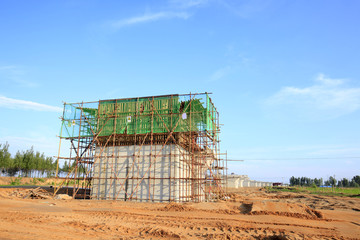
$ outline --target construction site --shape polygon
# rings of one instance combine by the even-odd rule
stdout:
[[[67,175],[62,177],[64,182],[55,188],[72,187],[71,195],[76,198],[104,200],[116,200],[150,202],[193,202],[212,201],[225,197],[226,175],[226,154],[220,153],[220,131],[219,114],[208,93],[192,93],[105,100],[101,100],[94,102],[64,103],[63,114],[61,118],[61,124],[58,160],[67,161],[70,170]],[[69,143],[70,149],[60,147],[65,141]]]
[[[61,121],[60,139],[58,149],[56,178],[25,178],[0,177],[0,193],[0,239],[122,239],[126,240],[135,239],[291,239],[359,239],[360,233],[360,201],[358,193],[348,193],[349,189],[337,195],[329,188],[327,193],[319,188],[317,194],[309,191],[317,188],[283,187],[273,187],[271,182],[251,180],[248,175],[227,174],[228,169],[227,162],[240,160],[227,159],[227,155],[220,152],[220,130],[219,113],[208,93],[195,94],[155,96],[74,103],[64,103]],[[59,171],[61,165],[65,165],[68,171]]]

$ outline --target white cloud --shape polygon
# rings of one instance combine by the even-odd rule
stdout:
[[[12,70],[16,69],[16,67],[11,65],[7,66],[0,66],[0,70]]]
[[[211,74],[210,77],[210,81],[217,81],[225,78],[230,75],[234,75],[234,74],[239,72],[240,69],[245,67],[249,66],[249,63],[251,63],[251,59],[245,57],[239,56],[238,55],[238,59],[235,61],[230,62],[229,64],[223,67],[218,69]]]
[[[209,0],[171,0],[170,3],[171,4],[174,6],[181,8],[189,8],[202,6],[209,2]]]
[[[278,110],[284,114],[291,115],[296,117],[312,119],[325,119],[334,118],[360,110],[360,88],[353,87],[349,87],[345,84],[347,80],[341,79],[331,79],[320,73],[315,80],[315,84],[309,87],[302,88],[294,87],[285,87],[266,100],[265,104],[268,108],[268,110],[274,111]]]
[[[315,80],[316,81],[323,85],[330,86],[338,86],[343,84],[346,80],[344,79],[332,79],[328,78],[323,74],[319,74]]]
[[[26,109],[38,111],[58,112],[62,112],[62,108],[34,102],[30,101],[16,99],[10,98],[5,97],[0,95],[0,107],[2,107],[14,109]]]
[[[273,6],[282,3],[277,3],[273,1],[269,0],[263,1],[265,0],[255,0],[235,1],[221,0],[217,0],[217,4],[218,3],[230,12],[242,18],[250,18],[254,16],[256,16],[260,14],[269,8],[269,6]]]
[[[141,16],[134,17],[121,20],[112,22],[110,26],[115,29],[119,29],[123,27],[147,22],[156,21],[163,19],[165,19],[178,18],[186,20],[191,16],[188,13],[184,12],[157,12],[159,13],[155,13],[149,14],[147,13]]]
[[[26,70],[25,72],[24,67],[21,67],[12,65],[9,65],[5,66],[0,66],[0,79],[3,79],[11,82],[16,84],[17,86],[24,87],[37,87],[38,85],[39,84],[26,80],[24,77]]]
[[[212,81],[216,81],[221,79],[228,75],[229,74],[230,74],[233,68],[234,67],[228,66],[226,66],[217,70],[210,76],[210,80]]]

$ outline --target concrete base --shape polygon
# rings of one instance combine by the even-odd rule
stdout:
[[[95,162],[93,168],[93,175],[91,196],[95,199],[126,200],[163,202],[164,201],[174,201],[178,202],[189,201],[191,196],[195,196],[200,201],[205,200],[205,190],[198,184],[202,181],[195,181],[190,179],[197,179],[205,177],[205,169],[197,167],[196,171],[192,171],[189,159],[190,159],[189,152],[178,146],[173,144],[171,145],[151,145],[120,146],[101,148],[99,147],[95,149]]]

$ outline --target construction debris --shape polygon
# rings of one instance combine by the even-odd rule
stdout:
[[[54,199],[59,200],[69,200],[74,199],[72,197],[66,194],[57,194],[54,198]]]
[[[19,188],[15,189],[12,193],[9,194],[9,196],[26,199],[51,199],[52,197],[51,193],[50,193],[45,190],[38,187],[39,188],[31,189],[27,189]]]

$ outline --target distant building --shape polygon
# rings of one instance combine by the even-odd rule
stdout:
[[[227,187],[232,188],[251,187],[260,187],[271,186],[274,184],[271,182],[267,182],[251,180],[248,176],[249,175],[237,175],[232,173],[232,174],[227,176]]]

